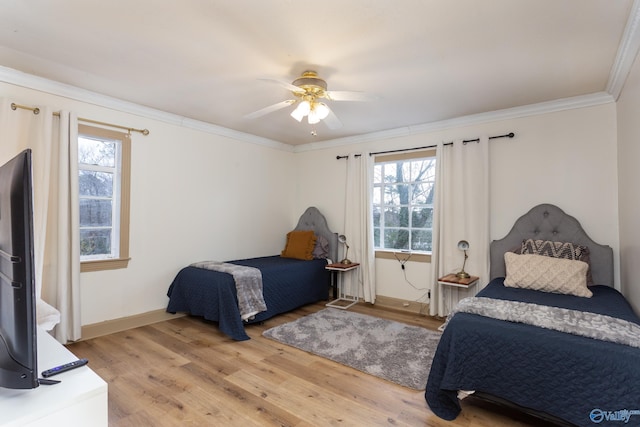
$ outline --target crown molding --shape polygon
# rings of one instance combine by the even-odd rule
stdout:
[[[518,107],[459,117],[452,119],[376,132],[295,146],[294,152],[304,152],[363,143],[407,136],[415,134],[426,133],[451,129],[497,121],[513,119],[556,112],[600,105],[615,102],[613,96],[605,91],[592,94],[566,98]]]
[[[310,151],[406,136],[414,134],[426,133],[496,121],[542,114],[615,102],[614,95],[604,92],[574,97],[466,116],[435,122],[404,127],[295,146],[249,134],[132,103],[65,84],[0,66],[0,81],[11,84],[111,109],[170,124],[241,141],[294,153]],[[636,0],[634,6],[640,2]]]
[[[616,56],[614,63],[611,69],[608,82],[605,91],[612,95],[615,101],[617,101],[635,60],[640,48],[640,0],[634,0],[629,15],[627,22]]]
[[[609,78],[605,92],[601,92],[540,103],[466,116],[435,122],[404,127],[294,146],[277,141],[253,135],[132,103],[65,84],[0,66],[0,81],[11,84],[127,113],[167,123],[245,142],[291,152],[303,152],[406,136],[414,134],[425,133],[495,121],[504,120],[572,109],[588,107],[617,101],[640,48],[640,0],[634,0],[620,45]]]
[[[136,104],[83,89],[70,85],[54,81],[22,72],[6,67],[0,66],[0,81],[10,84],[94,105],[119,111],[162,122],[228,138],[290,152],[294,151],[292,146],[284,143],[219,126]]]
[[[588,107],[617,101],[621,93],[622,89],[640,49],[640,0],[634,0],[630,10],[626,26],[611,70],[605,91],[592,94],[556,100],[552,101],[477,114],[431,123],[393,129],[297,146],[294,147],[294,152],[310,151],[405,136],[418,133],[426,133],[488,122],[528,116],[571,109]]]

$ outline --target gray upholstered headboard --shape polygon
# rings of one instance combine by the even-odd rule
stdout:
[[[592,240],[586,233],[576,218],[566,214],[559,208],[550,204],[541,204],[533,208],[517,220],[509,233],[503,238],[492,242],[490,248],[490,273],[491,279],[505,276],[504,253],[520,246],[522,241],[530,238],[544,240],[571,242],[589,247],[591,272],[595,284],[614,286],[613,253],[612,248],[606,245],[601,245]]]
[[[329,256],[333,262],[337,262],[338,256],[338,234],[331,231],[328,226],[326,219],[322,213],[316,207],[309,207],[301,216],[295,229],[296,230],[313,230],[316,235],[320,235],[326,238],[329,243]]]

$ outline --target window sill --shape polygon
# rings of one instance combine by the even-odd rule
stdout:
[[[90,272],[99,271],[120,269],[127,268],[130,258],[119,258],[115,259],[101,260],[89,261],[85,261],[81,262],[80,269],[81,272]]]
[[[431,254],[423,252],[409,252],[389,250],[375,250],[375,258],[380,259],[386,259],[397,260],[398,258],[402,260],[406,260],[407,259],[412,262],[431,263]]]

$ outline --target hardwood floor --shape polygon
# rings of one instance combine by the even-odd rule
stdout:
[[[534,426],[543,424],[518,413],[471,398],[462,401],[463,411],[455,421],[447,422],[432,414],[424,398],[424,392],[409,389],[262,337],[264,330],[325,308],[324,303],[317,303],[269,320],[263,324],[246,327],[251,340],[240,342],[233,341],[218,331],[216,324],[194,317],[183,317],[72,344],[67,347],[79,357],[89,358],[91,368],[109,383],[109,426],[352,426]],[[349,310],[433,329],[442,323],[426,316],[382,309],[366,304],[358,304]]]

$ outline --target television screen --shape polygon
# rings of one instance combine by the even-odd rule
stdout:
[[[34,269],[32,173],[31,150],[26,150],[0,167],[0,388],[29,389],[38,387],[36,299]]]

